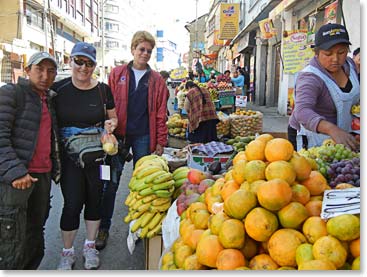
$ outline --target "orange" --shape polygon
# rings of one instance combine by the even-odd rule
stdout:
[[[256,255],[258,249],[257,242],[247,235],[245,235],[246,239],[245,243],[242,249],[241,250],[244,255],[246,259],[250,259]]]
[[[233,179],[238,183],[236,184],[241,184],[245,179],[245,167],[247,163],[245,160],[240,160],[233,166],[232,171],[232,175]]]
[[[295,170],[296,174],[296,179],[300,181],[304,180],[308,178],[312,170],[310,163],[309,163],[305,157],[301,155],[296,152],[294,152],[291,159],[290,158],[290,162],[293,166]]]
[[[289,228],[298,229],[301,225],[309,216],[306,208],[301,203],[297,202],[291,202],[278,211],[278,218],[281,225],[285,228]]]
[[[299,245],[306,242],[306,239],[303,234],[298,231],[291,229],[283,228],[285,229],[280,229],[273,233],[269,240],[268,245],[268,250],[271,257],[278,265],[283,266],[289,266],[294,267],[297,265],[296,260],[296,250]]]
[[[244,223],[245,229],[248,235],[255,240],[260,242],[267,241],[270,237],[278,228],[278,220],[276,215],[269,211],[261,207],[256,207],[249,212],[245,218]]]
[[[263,134],[262,134],[256,137],[256,140],[261,140],[266,143],[271,140],[275,138],[270,134],[266,133],[265,133]]]
[[[360,237],[360,220],[357,216],[350,214],[343,214],[332,218],[328,220],[326,225],[328,233],[338,239],[342,241],[348,241],[356,239]]]
[[[296,261],[297,265],[299,265],[304,262],[306,261],[313,260],[314,258],[312,252],[312,244],[306,243],[302,243],[304,244],[299,245],[296,250]]]
[[[236,165],[239,160],[242,160],[247,161],[245,151],[242,151],[238,152],[235,156],[232,161],[233,166]]]
[[[240,220],[244,218],[248,212],[252,209],[257,206],[257,201],[256,194],[252,192],[240,189],[236,191],[231,195],[224,201],[224,212],[229,216]]]
[[[196,229],[191,232],[191,236],[189,237],[187,241],[187,245],[191,247],[191,249],[196,250],[197,244],[200,238],[204,231],[205,230],[200,229]]]
[[[219,234],[219,231],[221,226],[224,221],[230,218],[222,211],[216,214],[211,215],[209,219],[208,225],[210,230],[212,234],[217,235]]]
[[[322,207],[322,201],[320,200],[312,200],[314,201],[309,201],[309,202],[305,204],[305,208],[307,209],[309,216],[320,216]]]
[[[245,154],[248,161],[255,160],[265,160],[265,156],[264,152],[266,144],[266,143],[261,140],[254,140],[247,144],[247,145],[245,149]]]
[[[296,178],[296,173],[293,167],[289,162],[280,160],[282,161],[276,161],[272,162],[266,167],[265,171],[265,175],[267,180],[270,180],[278,178],[287,181],[289,185],[293,184]]]
[[[246,265],[246,261],[241,251],[236,249],[224,249],[218,254],[216,262],[216,266],[218,270],[233,270],[239,267],[242,267]]]
[[[250,260],[249,265],[249,267],[253,270],[274,270],[279,268],[279,265],[267,254],[260,254],[255,256]]]
[[[332,262],[335,266],[336,268],[340,268],[341,267],[345,264],[347,257],[347,252],[340,241],[334,237],[329,235],[320,238],[316,240],[316,241],[313,245],[313,256],[317,259],[324,260],[328,260]]]
[[[271,162],[283,160],[281,161],[287,161],[292,157],[294,150],[294,148],[291,142],[286,139],[282,138],[275,138],[269,141],[268,141],[264,150],[265,157],[267,161]]]
[[[174,253],[174,259],[175,265],[179,268],[183,268],[184,262],[187,257],[193,254],[193,250],[187,245],[183,245],[179,247],[178,247],[176,251]]]
[[[303,234],[304,234],[308,242],[312,244],[318,239],[323,236],[326,236],[328,233],[326,227],[326,222],[319,216],[312,216],[308,218],[307,218],[303,224],[302,229]]]
[[[349,250],[353,257],[355,258],[359,256],[360,256],[360,238],[350,241],[349,246]]]
[[[245,242],[245,232],[243,223],[240,220],[236,219],[228,219],[223,222],[220,228],[218,236],[221,244],[224,248],[230,248],[241,249],[243,246]]]
[[[202,236],[197,244],[196,253],[198,260],[199,263],[210,267],[215,268],[216,266],[216,262],[218,254],[224,249],[222,245],[220,244],[218,236],[214,235],[209,235],[205,236]]]
[[[312,260],[306,261],[302,263],[298,266],[298,270],[312,270],[314,271],[319,270],[336,270],[336,269],[335,265],[331,262],[327,260],[322,260],[314,259],[316,260]]]
[[[199,263],[196,255],[194,254],[187,257],[186,258],[183,265],[183,269],[186,270],[201,270],[206,269],[206,266],[203,265]]]
[[[265,173],[266,163],[261,160],[254,160],[247,162],[245,165],[244,172],[244,176],[246,180],[250,183],[254,182],[255,181],[265,179]]]
[[[265,208],[271,211],[277,211],[279,210],[290,202],[292,197],[292,192],[291,188],[287,182],[281,179],[275,179],[265,182],[258,187],[257,193],[257,197],[260,205]]]
[[[301,182],[302,185],[306,186],[312,196],[315,195],[321,195],[324,191],[325,190],[327,185],[327,181],[323,175],[318,171],[312,170],[309,176],[309,177]]]
[[[310,193],[306,187],[300,184],[295,184],[291,186],[292,192],[292,201],[301,203],[301,204],[305,205],[310,199]]]
[[[229,180],[227,181],[226,181],[222,188],[221,192],[221,196],[224,202],[232,193],[233,193],[239,189],[240,185],[234,180]]]

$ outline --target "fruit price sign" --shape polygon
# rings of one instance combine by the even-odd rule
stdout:
[[[321,219],[328,219],[339,215],[346,214],[360,214],[360,188],[349,188],[346,189],[325,190],[323,199],[321,215]]]
[[[247,104],[247,96],[243,96],[237,95],[236,98],[235,106],[241,108],[245,108]]]

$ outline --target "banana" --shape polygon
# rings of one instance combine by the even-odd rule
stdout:
[[[157,184],[162,183],[167,181],[172,180],[172,174],[169,172],[167,172],[163,174],[153,180],[153,184]]]
[[[139,228],[141,224],[143,217],[139,217],[134,223],[131,227],[131,231],[132,233],[136,232]]]
[[[139,199],[141,200],[137,200],[132,206],[130,206],[132,210],[136,210],[137,211],[140,206],[144,204],[142,201],[142,199]]]
[[[133,191],[137,191],[137,187],[139,187],[145,184],[144,181],[145,180],[140,180],[136,178],[135,180],[131,185],[131,186],[130,190]]]
[[[164,168],[161,162],[157,159],[151,159],[153,160],[149,160],[144,162],[140,165],[138,169],[140,170],[141,169],[147,167],[156,166],[162,168],[164,171]]]
[[[152,187],[148,187],[144,189],[140,191],[139,190],[139,195],[144,196],[146,196],[154,193],[154,189],[153,191]]]
[[[131,207],[139,200],[135,198],[133,198],[130,202],[128,206]]]
[[[162,219],[165,214],[166,213],[162,213],[158,212],[159,213],[155,213],[155,214],[151,220],[148,224],[148,226],[147,224],[149,230],[151,230],[155,227],[156,227],[157,224],[161,222]]]
[[[181,171],[179,172],[175,175],[173,175],[173,179],[175,180],[184,179],[182,178],[187,178],[188,173],[188,169],[187,171]]]
[[[153,185],[149,183],[145,183],[144,179],[141,180],[135,185],[134,190],[138,192],[142,191],[142,190],[152,186]]]
[[[143,217],[142,221],[140,226],[143,227],[145,227],[154,216],[156,214],[153,212],[145,212],[142,217]]]
[[[135,176],[133,176],[130,180],[128,186],[129,189],[131,189],[133,185],[136,180]]]
[[[158,157],[159,156],[155,154],[151,154],[151,155],[144,156],[142,157],[136,162],[135,167],[136,168],[138,167],[145,161],[154,159]]]
[[[171,206],[171,202],[170,201],[166,203],[161,205],[157,206],[150,205],[149,210],[151,212],[163,212],[167,211],[170,207]]]
[[[157,184],[154,184],[152,187],[153,191],[160,190],[168,189],[174,186],[175,182],[174,180],[171,180]]]
[[[145,196],[142,198],[142,202],[143,204],[152,202],[154,200],[158,198],[158,196],[154,194],[150,194],[150,195]]]
[[[146,177],[145,178],[145,182],[148,183],[152,183],[154,179],[167,172],[162,169],[159,171],[155,172],[151,174]]]
[[[186,166],[180,167],[174,170],[173,173],[172,173],[175,180],[178,179],[182,179],[177,176],[180,176],[180,174],[185,174],[185,178],[186,176],[188,171],[190,170],[189,167]]]
[[[126,198],[124,204],[127,206],[129,206],[129,204],[132,200],[134,198],[133,193],[134,192],[130,192]]]
[[[157,225],[147,233],[146,238],[151,238],[156,235],[161,231],[162,223],[163,220],[165,216],[163,216]]]
[[[182,178],[182,179],[175,180],[174,186],[177,188],[182,186],[185,181],[189,179],[186,178]]]
[[[124,218],[124,222],[127,223],[129,223],[132,219],[131,215],[129,212]]]
[[[139,236],[141,238],[145,238],[149,230],[148,226],[146,224],[146,226],[142,228],[140,233]]]
[[[140,218],[140,216],[146,211],[135,211],[137,210],[133,211],[131,216],[132,220],[135,219]]]
[[[137,208],[138,213],[139,212],[143,212],[141,211],[145,212],[149,210],[149,208],[151,205],[150,203],[146,203],[141,205]]]
[[[174,193],[167,190],[156,190],[155,192],[154,190],[154,195],[155,193],[158,197],[163,198],[170,198],[172,195]]]
[[[156,198],[158,199],[154,199],[151,203],[152,206],[158,206],[168,203],[166,202],[171,202],[171,199],[169,198]]]
[[[152,167],[147,167],[143,168],[137,172],[136,177],[137,179],[141,179],[151,174],[160,170],[161,170],[161,167],[155,166],[150,166]]]

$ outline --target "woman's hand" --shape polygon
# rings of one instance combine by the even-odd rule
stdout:
[[[113,132],[117,126],[117,120],[113,118],[111,119],[109,119],[104,122],[104,128],[109,134],[113,133]]]
[[[159,155],[160,157],[162,155],[164,150],[163,146],[162,146],[158,144],[156,146],[155,154]]]
[[[339,128],[336,128],[338,129],[332,131],[330,135],[333,140],[338,144],[342,144],[354,151],[358,150],[359,146],[359,144],[353,135]]]

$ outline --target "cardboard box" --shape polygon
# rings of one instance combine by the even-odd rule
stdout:
[[[193,146],[189,145],[188,149],[188,153],[187,164],[189,167],[198,169],[204,171],[208,171],[208,168],[211,163],[215,161],[219,161],[221,164],[222,168],[225,168],[225,165],[232,153],[232,152],[220,154],[215,155],[214,157],[210,157],[200,153],[194,152],[193,154],[191,147]]]
[[[163,242],[161,234],[156,236],[150,239],[145,239],[145,252],[146,270],[159,270],[159,263],[163,250]]]

